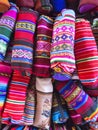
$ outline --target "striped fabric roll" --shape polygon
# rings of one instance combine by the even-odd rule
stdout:
[[[11,67],[7,64],[3,63],[0,63],[0,117],[1,117],[3,110],[6,98],[7,93],[8,85],[10,79],[11,73],[12,72]]]
[[[74,53],[75,51],[76,64],[79,77],[80,80],[86,89],[88,88],[89,89],[96,89],[97,91],[98,87],[98,53],[95,39],[92,32],[89,21],[82,19],[77,19],[76,22],[76,28],[75,45],[75,49]],[[94,96],[92,92],[90,95],[93,96]],[[98,97],[98,93],[96,93],[97,95]]]
[[[32,73],[32,69],[33,57],[34,37],[35,30],[36,26],[36,23],[38,16],[37,12],[34,11],[30,9],[22,8],[18,14],[17,21],[15,29],[14,44],[12,50],[12,57],[11,61],[12,69],[24,71],[25,70],[31,73]]]
[[[35,106],[36,102],[35,98],[36,100],[35,87],[35,79],[32,75],[32,77],[30,81],[31,82],[32,79],[32,83],[28,88],[26,97],[25,110],[24,108],[24,113],[22,121],[23,121],[23,125],[33,125],[35,112]]]
[[[26,99],[26,94],[28,85],[30,81],[30,76],[27,75],[29,74],[21,73],[20,71],[16,71],[16,69],[13,73],[10,85],[9,86],[8,93],[4,109],[2,116],[2,124],[11,124],[9,123],[16,124],[20,124],[18,125],[22,124],[22,119],[24,112],[25,105]]]
[[[14,7],[13,4],[10,9],[1,16],[0,21],[0,61],[3,61],[7,50],[7,47],[10,41],[12,33],[13,32],[16,20],[18,11],[15,5]]]
[[[64,100],[61,96],[59,96],[61,95],[56,92],[54,92],[53,97],[52,111],[52,122],[56,124],[61,124],[66,123],[69,117],[66,107],[66,104]]]
[[[55,86],[57,90],[58,90],[61,95],[65,100],[68,104],[69,108],[70,107],[83,117],[84,121],[88,121],[87,122],[91,121],[93,122],[97,120],[98,116],[98,107],[97,103],[93,101],[89,95],[85,93],[86,92],[82,90],[80,84],[72,80],[69,81],[64,83],[65,82],[57,82],[57,85]]]
[[[38,21],[37,32],[37,39],[35,51],[34,62],[33,73],[34,75],[42,77],[46,77],[46,78],[51,76],[51,72],[50,57],[51,43],[52,37],[52,33],[53,23],[53,19],[47,16],[43,15],[41,15]]]
[[[73,10],[69,9],[63,9],[61,13],[61,15],[58,15],[55,20],[53,28],[52,44],[51,47],[51,67],[54,71],[54,73],[53,78],[57,80],[69,80],[71,78],[72,74],[73,73],[75,69],[75,65],[74,50],[74,43],[75,27],[75,14]]]

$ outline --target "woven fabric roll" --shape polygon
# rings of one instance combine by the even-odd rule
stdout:
[[[33,74],[40,77],[46,77],[46,78],[51,76],[51,71],[50,58],[51,44],[52,36],[53,20],[53,19],[47,16],[43,15],[41,15],[38,21],[37,32],[37,39],[35,51],[34,62],[33,70]]]
[[[58,82],[56,88],[59,92],[61,95],[65,100],[68,104],[69,108],[70,107],[83,117],[84,121],[91,121],[93,122],[97,120],[98,116],[98,107],[97,103],[93,101],[89,95],[85,93],[86,92],[82,90],[80,84],[77,84],[77,82],[71,80],[67,82],[66,81],[64,86],[64,82],[62,83],[63,82]]]
[[[32,75],[32,77],[30,81],[31,82],[32,79],[32,83],[28,88],[26,97],[25,110],[24,108],[24,113],[22,121],[23,121],[23,125],[29,125],[27,126],[32,125],[33,125],[35,112],[36,96],[35,91],[35,79]]]
[[[34,123],[33,125],[39,128],[45,129],[49,129],[50,125],[51,114],[52,102],[53,87],[52,83],[51,78],[40,78],[36,77],[36,107],[35,118]]]
[[[96,27],[92,28],[92,31],[94,35],[97,45],[98,48],[98,28],[94,28]]]
[[[63,11],[62,9],[61,15],[58,15],[55,20],[53,28],[52,44],[51,47],[51,67],[54,71],[53,78],[57,80],[69,80],[71,78],[72,74],[73,73],[75,69],[75,65],[74,50],[74,43],[75,27],[75,14],[73,10],[68,9],[64,9]]]
[[[80,0],[79,7],[79,11],[80,13],[84,13],[91,10],[96,7],[98,6],[98,0]]]
[[[66,107],[66,104],[63,98],[56,92],[54,92],[53,97],[52,111],[52,122],[56,124],[61,124],[66,123],[69,117]]]
[[[51,3],[53,7],[53,12],[57,14],[61,12],[61,10],[66,8],[66,0],[50,0]]]
[[[90,89],[96,89],[97,91],[98,87],[98,53],[95,39],[92,32],[89,21],[82,19],[77,19],[76,22],[76,28],[75,45],[75,49],[74,53],[75,51],[76,64],[79,77],[80,80],[85,87],[87,90],[87,88]],[[93,92],[91,96],[95,96],[93,94]],[[96,94],[98,94],[97,92]]]
[[[49,14],[52,10],[52,5],[50,4],[50,0],[36,0],[35,3],[35,10],[42,14]]]
[[[17,16],[18,10],[16,9],[18,8],[12,5],[10,9],[1,16],[0,21],[0,61],[3,61],[7,50],[7,47],[11,39],[12,32],[13,32]]]
[[[38,16],[37,12],[33,11],[33,10],[25,8],[22,8],[18,14],[15,30],[14,41],[13,40],[14,44],[12,50],[12,57],[11,61],[12,69],[19,70],[19,71],[23,71],[25,70],[29,72],[30,73],[32,73],[32,69],[33,57],[34,37],[35,30],[36,26],[36,23]]]
[[[16,3],[18,7],[22,7],[33,8],[34,6],[34,0],[27,0],[29,1],[25,0],[16,0]]]
[[[30,80],[30,76],[26,73],[24,73],[26,72],[22,73],[19,71],[15,70],[13,73],[10,85],[9,86],[7,97],[4,109],[2,116],[2,123],[4,124],[8,124],[12,123],[13,124],[17,124],[21,125],[22,121],[22,119],[24,112],[25,104],[26,100],[26,96],[27,88],[29,84]]]
[[[3,111],[4,105],[6,98],[7,93],[8,85],[11,75],[12,71],[10,66],[9,65],[4,63],[0,63],[0,118],[1,116]]]
[[[4,12],[8,11],[9,7],[10,9],[10,4],[8,0],[0,0],[0,13],[4,13]]]

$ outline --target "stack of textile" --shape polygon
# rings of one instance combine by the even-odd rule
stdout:
[[[71,130],[98,130],[98,0],[39,0],[1,0],[0,3],[0,125],[0,129],[3,130]]]

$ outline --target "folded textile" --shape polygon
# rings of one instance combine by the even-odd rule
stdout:
[[[66,0],[50,0],[51,3],[53,7],[53,12],[57,14],[61,12],[61,10],[66,8]]]
[[[89,21],[88,21],[84,19],[77,19],[76,22],[76,28],[75,43],[75,47],[74,51],[75,53],[76,65],[79,78],[81,82],[85,88],[86,89],[92,89],[92,94],[91,92],[90,96],[94,96],[93,94],[93,90],[98,89],[98,52],[96,42],[92,32],[91,27]],[[98,96],[98,93],[96,93],[97,94]]]
[[[2,62],[0,62],[0,119],[4,108],[4,104],[5,104],[7,93],[9,81],[11,76],[12,70],[10,65]]]
[[[17,20],[15,28],[15,32],[13,44],[14,44],[12,50],[12,54],[11,63],[12,69],[21,71],[25,71],[23,70],[30,72],[28,73],[32,73],[33,56],[34,40],[34,36],[36,25],[37,20],[38,16],[37,12],[34,11],[30,9],[24,8],[22,8],[18,14]]]
[[[52,122],[56,124],[61,124],[66,123],[69,117],[67,110],[65,101],[64,100],[60,95],[60,94],[57,93],[59,92],[54,92],[53,97],[52,110]]]
[[[17,16],[18,12],[17,7],[12,5],[11,5],[10,9],[1,16],[0,21],[0,61],[3,61],[6,54],[7,48],[9,43],[11,39],[11,36],[13,32]]]
[[[80,13],[84,13],[91,10],[97,6],[98,6],[98,0],[80,0],[79,7],[79,11]]]
[[[50,2],[50,0],[36,0],[35,3],[35,10],[42,14],[49,14],[52,10],[52,6]]]
[[[52,68],[54,72],[53,77],[54,79],[62,81],[63,80],[67,80],[71,79],[72,75],[73,71],[74,73],[75,68],[75,64],[74,49],[74,44],[75,28],[75,14],[73,10],[69,9],[64,9],[61,11],[61,15],[58,15],[55,19],[55,21],[53,27],[52,43],[51,48],[51,56],[50,54],[51,60],[50,59],[51,65],[51,70]]]
[[[33,8],[34,6],[34,0],[16,0],[16,3],[18,7],[22,7]]]
[[[40,78],[36,77],[36,97],[37,95],[36,99],[37,97],[36,102],[36,107],[35,118],[34,123],[33,125],[39,128],[45,129],[49,129],[50,125],[51,113],[52,104],[52,100],[53,88],[51,78]]]
[[[81,84],[75,81],[71,80],[66,82],[61,82],[59,81],[57,82],[55,87],[59,92],[63,98],[64,98],[70,108],[71,107],[74,111],[75,109],[76,113],[80,114],[82,117],[84,121],[89,122],[89,121],[94,122],[97,120],[98,116],[98,106],[96,102],[92,100],[92,98],[81,89]]]
[[[21,73],[20,71],[14,70],[16,71],[13,71],[11,82],[10,82],[8,91],[7,98],[5,104],[4,110],[2,116],[2,123],[4,124],[8,124],[12,123],[13,124],[17,124],[21,125],[22,123],[22,119],[24,112],[25,105],[26,99],[27,88],[30,82],[30,75],[28,75],[28,73],[23,72]]]
[[[37,76],[46,78],[51,76],[51,71],[50,58],[51,44],[52,36],[53,20],[53,19],[47,16],[43,15],[41,15],[38,21],[37,30],[37,38],[35,50],[34,61],[33,70],[33,74]]]
[[[0,13],[4,13],[4,12],[8,11],[9,7],[10,9],[10,4],[8,0],[0,0]]]

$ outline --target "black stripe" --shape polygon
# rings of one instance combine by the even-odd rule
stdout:
[[[34,46],[33,43],[28,42],[21,40],[17,40],[13,41],[13,44],[17,46],[17,45],[21,45],[19,46],[24,45],[28,47],[32,47],[31,48]]]

